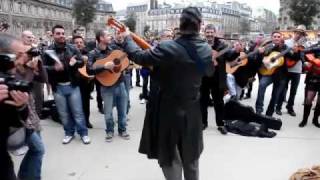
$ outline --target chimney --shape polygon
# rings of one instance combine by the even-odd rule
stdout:
[[[158,1],[156,0],[150,0],[150,9],[158,9]]]

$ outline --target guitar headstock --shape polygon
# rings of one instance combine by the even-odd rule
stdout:
[[[107,25],[117,30],[117,31],[124,32],[126,31],[126,29],[125,25],[115,19],[116,18],[110,17],[107,22]]]

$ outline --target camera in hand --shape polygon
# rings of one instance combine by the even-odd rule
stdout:
[[[37,48],[35,47],[33,47],[29,49],[26,53],[32,57],[36,57],[41,55],[41,51]]]
[[[27,81],[15,79],[17,78],[12,74],[9,73],[9,71],[15,67],[14,61],[15,61],[16,56],[13,54],[0,54],[0,84],[4,84],[8,86],[9,91],[12,90],[16,90],[24,92],[30,92],[32,87],[32,83]]]

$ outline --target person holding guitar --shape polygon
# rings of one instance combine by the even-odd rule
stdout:
[[[260,115],[263,111],[263,105],[266,88],[271,84],[273,84],[272,94],[267,111],[266,110],[266,115],[271,116],[273,115],[275,109],[275,105],[277,102],[280,94],[282,90],[285,86],[285,79],[284,79],[287,68],[284,64],[283,56],[291,57],[291,53],[288,49],[283,40],[283,35],[278,31],[274,31],[271,36],[272,40],[272,44],[271,48],[263,48],[264,53],[259,55],[258,60],[263,62],[263,63],[259,70],[259,83],[258,94],[256,102],[256,112]]]
[[[224,129],[223,114],[224,105],[223,98],[226,87],[225,78],[225,63],[223,62],[218,63],[216,59],[213,58],[215,69],[214,75],[210,76],[203,76],[202,81],[200,88],[200,103],[202,118],[203,125],[203,129],[207,128],[208,124],[208,111],[207,109],[209,105],[210,99],[210,94],[213,99],[216,116],[215,115],[216,120],[216,124],[221,134],[227,134],[225,127]],[[219,51],[227,48],[226,44],[216,37],[216,29],[214,25],[208,24],[205,28],[205,34],[206,40],[211,47],[213,51],[212,52],[212,56],[217,55]]]
[[[102,98],[104,103],[104,114],[106,126],[106,136],[105,140],[108,142],[112,141],[114,134],[114,124],[113,113],[112,113],[114,105],[116,106],[118,115],[118,133],[121,138],[128,140],[130,137],[126,129],[127,121],[127,114],[128,94],[126,90],[125,81],[123,74],[120,74],[120,77],[116,80],[114,84],[108,86],[102,84],[100,89]],[[92,51],[90,52],[88,56],[87,71],[89,75],[98,75],[103,73],[106,71],[112,72],[106,75],[111,76],[116,73],[114,69],[116,65],[112,62],[107,62],[101,65],[97,65],[96,62],[97,60],[101,60],[108,57],[112,52],[114,50],[118,48],[119,49],[117,45],[111,43],[111,35],[107,31],[103,30],[99,30],[96,34],[96,40],[98,43],[97,47]]]
[[[294,30],[294,34],[293,38],[286,40],[285,43],[289,48],[293,48],[293,49],[296,53],[295,52],[295,57],[291,59],[285,59],[286,63],[288,67],[288,71],[285,78],[286,82],[286,86],[280,94],[279,100],[277,103],[276,110],[276,114],[281,115],[282,115],[281,108],[286,96],[289,82],[291,82],[290,91],[290,95],[286,107],[290,116],[296,116],[296,114],[293,108],[294,104],[295,97],[299,84],[300,80],[300,76],[302,72],[302,64],[300,50],[302,48],[304,48],[304,45],[307,40],[306,37],[307,35],[305,31],[306,31],[306,27],[304,25],[300,25]]]
[[[86,124],[88,128],[92,128],[93,127],[91,123],[90,122],[90,102],[91,92],[93,91],[94,87],[94,82],[93,77],[89,77],[85,76],[82,75],[79,81],[79,85],[82,99],[82,104],[84,112],[86,123]],[[78,50],[79,50],[84,60],[85,64],[84,66],[85,66],[88,60],[88,51],[85,46],[85,42],[82,36],[78,35],[74,35],[76,36],[73,36],[73,42]]]

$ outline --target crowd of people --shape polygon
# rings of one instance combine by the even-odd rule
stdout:
[[[162,30],[157,40],[146,40],[153,47],[143,51],[131,37],[129,31],[111,33],[106,30],[97,30],[95,41],[87,42],[83,36],[75,31],[72,39],[66,40],[64,26],[56,25],[47,34],[47,38],[36,38],[31,31],[25,30],[19,38],[4,33],[0,33],[0,77],[4,74],[15,75],[16,79],[22,80],[33,84],[29,91],[11,88],[6,81],[0,83],[0,110],[4,116],[0,132],[0,163],[3,171],[0,171],[0,179],[9,180],[17,179],[8,150],[17,155],[25,154],[17,174],[20,180],[40,180],[42,161],[45,150],[41,137],[40,119],[44,116],[42,111],[44,102],[44,87],[48,87],[48,92],[52,92],[59,117],[64,130],[63,144],[69,144],[78,132],[83,144],[90,144],[91,140],[87,129],[93,127],[90,117],[90,104],[92,90],[96,89],[98,111],[104,115],[105,125],[105,141],[113,142],[115,123],[113,113],[114,106],[117,110],[117,130],[120,137],[126,140],[131,139],[127,128],[128,114],[130,110],[130,90],[133,85],[132,81],[133,69],[136,73],[136,86],[140,87],[140,74],[143,81],[142,91],[139,97],[141,104],[146,103],[146,112],[139,150],[150,158],[157,158],[166,180],[181,180],[183,171],[185,180],[199,180],[199,158],[203,148],[203,132],[208,126],[208,107],[213,104],[217,129],[223,135],[232,132],[248,136],[273,137],[277,134],[269,129],[279,130],[282,124],[280,119],[273,117],[275,113],[282,116],[282,107],[288,91],[289,97],[286,108],[290,116],[297,116],[294,107],[295,98],[302,73],[306,73],[303,118],[298,127],[306,127],[314,100],[320,88],[320,48],[318,44],[306,47],[306,30],[304,26],[298,26],[294,31],[294,36],[290,39],[284,39],[282,32],[274,31],[269,39],[260,35],[254,40],[247,42],[239,40],[228,41],[218,37],[214,24],[207,24],[201,37],[200,33],[202,16],[197,8],[189,7],[184,9],[181,15],[179,28]],[[20,129],[25,129],[24,145],[9,148],[7,144],[8,138]],[[259,85],[255,108],[241,104],[242,99],[251,98],[252,85],[257,77]],[[107,72],[107,77],[119,74],[114,83],[106,84],[95,78]],[[268,85],[273,85],[271,98],[264,116],[264,97]],[[320,98],[317,99],[312,124],[319,128]],[[125,52],[125,56],[98,64],[99,60],[108,58],[117,50]],[[130,60],[129,64],[122,72],[122,61],[127,55]],[[252,122],[259,125],[252,128]]]

